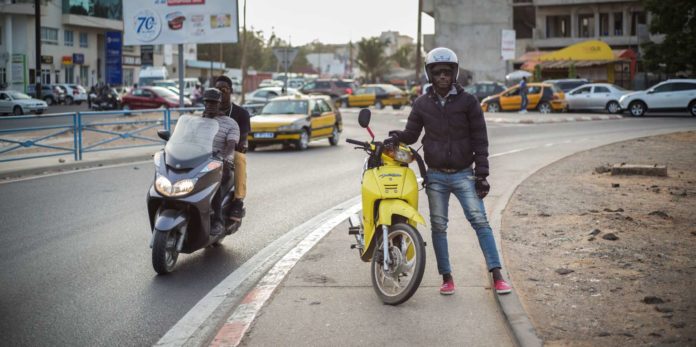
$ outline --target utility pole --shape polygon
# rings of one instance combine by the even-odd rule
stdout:
[[[245,84],[247,76],[246,57],[247,38],[246,21],[246,6],[247,2],[244,0],[243,11],[243,33],[241,42],[242,46],[242,54],[240,67],[242,71],[241,92],[241,98],[240,105],[245,103]]]
[[[35,87],[36,99],[42,100],[41,94],[42,90],[41,85],[41,17],[40,0],[34,0],[35,8],[35,12],[34,10],[35,20],[35,47],[36,55],[35,60],[36,64],[35,73]]]
[[[421,65],[421,36],[422,38],[421,29],[421,17],[423,2],[423,0],[418,0],[418,12],[417,16],[418,20],[417,29],[417,36],[416,55],[415,74],[416,82],[419,86],[421,82],[420,79],[420,73],[419,73]]]

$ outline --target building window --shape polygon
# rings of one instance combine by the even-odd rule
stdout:
[[[615,36],[622,36],[623,34],[623,13],[621,12],[615,12],[614,15],[613,32]]]
[[[64,67],[65,73],[65,83],[67,83],[71,84],[75,83],[74,77],[74,66],[70,65],[71,66],[66,66]]]
[[[638,28],[637,30],[638,25],[642,25],[646,24],[646,16],[644,12],[634,12],[632,13],[631,24],[631,36],[636,36],[638,32]]]
[[[122,51],[125,52],[134,53],[135,51],[135,46],[122,46]]]
[[[80,47],[85,48],[89,47],[88,46],[88,34],[86,33],[81,33],[79,34],[80,42]]]
[[[73,31],[67,30],[65,30],[64,33],[64,45],[67,46],[73,46],[74,42],[74,35]]]
[[[600,24],[600,36],[608,36],[610,35],[610,31],[609,14],[605,13],[601,13],[599,18]]]
[[[566,37],[570,37],[570,16],[546,16],[546,38]]]
[[[41,72],[41,84],[51,84],[51,70],[49,69],[42,69]]]
[[[594,14],[589,14],[585,15],[578,15],[578,37],[594,37],[595,33],[594,32]]]
[[[45,27],[41,27],[41,39],[42,43],[54,45],[58,45],[58,29]]]
[[[94,1],[74,0],[62,0],[63,14],[70,14],[88,16],[117,20],[122,20],[122,0],[98,0]]]
[[[4,67],[0,67],[0,86],[5,86],[7,82],[6,79],[6,70]]]
[[[89,82],[89,67],[87,66],[81,66],[80,69],[80,73],[79,84],[89,87],[90,83]]]

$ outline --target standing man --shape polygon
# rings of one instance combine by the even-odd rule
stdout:
[[[222,100],[220,106],[220,110],[225,114],[233,119],[238,123],[240,131],[240,139],[237,145],[234,159],[235,173],[234,171],[235,191],[235,198],[232,202],[230,215],[232,219],[240,220],[244,217],[245,213],[243,202],[247,191],[246,178],[246,163],[247,137],[250,131],[250,115],[245,109],[231,102],[230,98],[233,91],[231,79],[226,76],[222,75],[216,78],[214,86],[222,92]]]
[[[235,150],[240,139],[240,133],[238,124],[220,111],[221,98],[222,94],[218,89],[210,88],[204,92],[203,96],[205,108],[203,112],[203,117],[213,119],[217,121],[219,125],[219,129],[213,140],[213,149],[214,153],[219,153],[223,161],[223,171],[221,183],[219,189],[212,202],[215,215],[210,233],[212,235],[218,235],[224,232],[224,222],[222,216],[222,203],[224,200],[222,194],[225,194],[229,188],[230,182],[230,165],[234,160],[236,154]]]
[[[526,77],[523,77],[519,85],[520,91],[519,93],[521,97],[521,107],[519,113],[527,113],[528,98],[527,97],[527,81]]]
[[[477,99],[463,90],[456,82],[459,69],[456,54],[448,48],[440,47],[429,52],[425,59],[425,69],[428,80],[432,85],[424,94],[416,99],[404,131],[390,131],[391,140],[412,144],[417,141],[424,127],[425,135],[422,140],[425,161],[428,165],[426,190],[429,203],[433,245],[439,273],[443,276],[443,283],[439,292],[444,295],[453,294],[455,289],[449,259],[447,238],[448,206],[451,193],[455,195],[463,208],[465,216],[475,230],[489,270],[493,275],[495,289],[498,294],[505,294],[511,292],[511,286],[502,278],[500,261],[493,234],[488,222],[482,198],[488,194],[490,186],[486,179],[489,173],[487,132],[484,116]]]

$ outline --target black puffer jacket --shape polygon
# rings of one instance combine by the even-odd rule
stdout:
[[[477,177],[486,178],[489,173],[487,128],[482,110],[476,98],[470,94],[464,92],[460,86],[456,84],[457,94],[448,96],[443,108],[433,88],[429,88],[428,92],[416,99],[404,131],[394,131],[400,141],[409,144],[415,143],[418,139],[423,128],[425,128],[425,134],[422,140],[424,151],[424,158],[427,165],[432,168],[439,169],[465,169],[475,162],[474,172]]]

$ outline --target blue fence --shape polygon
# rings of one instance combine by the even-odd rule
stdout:
[[[154,135],[149,136],[144,133],[152,129],[162,129],[171,130],[172,125],[176,123],[179,115],[199,111],[203,108],[178,108],[176,109],[164,109],[67,113],[33,116],[13,116],[0,118],[0,146],[0,162],[4,162],[70,154],[77,160],[82,160],[84,153],[125,149],[130,148],[162,145],[165,142]],[[98,140],[91,143],[85,143],[85,134],[97,134]],[[140,115],[147,115],[146,119],[132,119]],[[70,143],[70,146],[60,144]],[[133,140],[140,143],[133,144]],[[124,144],[128,139],[130,143]]]

